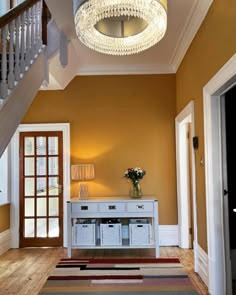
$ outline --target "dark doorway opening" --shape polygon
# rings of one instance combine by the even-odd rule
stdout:
[[[231,268],[232,272],[232,276],[233,294],[236,294],[236,237],[235,233],[236,215],[236,180],[235,176],[236,160],[236,142],[235,137],[236,133],[235,130],[236,125],[235,121],[236,113],[236,85],[225,94],[225,109],[226,143],[226,153],[227,175],[227,191],[223,192],[228,195],[228,207],[229,225],[230,247]]]

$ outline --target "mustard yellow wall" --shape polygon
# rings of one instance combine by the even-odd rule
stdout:
[[[203,100],[203,88],[207,83],[233,55],[236,51],[236,0],[214,0],[209,12],[191,45],[182,63],[177,72],[176,79],[176,96],[177,114],[187,105],[189,101],[194,100],[195,108],[195,132],[199,139],[199,147],[196,151],[196,170],[197,192],[198,222],[198,237],[200,246],[207,252],[206,208],[205,185],[205,179],[204,166],[200,165],[201,156],[204,160],[204,141]]]
[[[9,229],[10,227],[10,204],[8,204],[0,206],[0,233],[1,233]]]
[[[129,185],[127,179],[123,178],[123,174],[128,167],[140,167],[146,170],[147,174],[141,181],[141,187],[144,195],[156,195],[159,200],[159,219],[161,224],[177,224],[176,178],[175,155],[175,128],[174,121],[176,113],[175,94],[175,75],[140,75],[136,76],[110,76],[76,77],[64,91],[40,91],[26,115],[22,123],[40,123],[69,122],[71,126],[71,164],[86,163],[95,163],[96,180],[89,183],[89,190],[90,196],[105,196],[128,195]],[[76,182],[72,182],[72,196],[76,196],[78,187]]]

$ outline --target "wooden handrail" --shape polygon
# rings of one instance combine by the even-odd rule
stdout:
[[[25,1],[8,11],[7,13],[0,17],[0,29],[11,22],[13,20],[20,15],[29,8],[33,6],[36,3],[40,1],[41,0],[25,0]]]

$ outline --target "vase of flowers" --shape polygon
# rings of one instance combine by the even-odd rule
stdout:
[[[124,176],[125,177],[130,180],[131,184],[131,186],[130,190],[129,195],[134,198],[139,198],[142,196],[142,192],[140,187],[139,180],[143,178],[143,177],[146,173],[146,171],[140,168],[136,167],[137,168],[129,168],[125,171]]]

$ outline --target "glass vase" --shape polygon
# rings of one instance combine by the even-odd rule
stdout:
[[[129,192],[130,197],[135,198],[140,198],[142,197],[142,193],[141,188],[139,182],[135,183],[132,183],[131,187],[130,188],[130,194]]]

